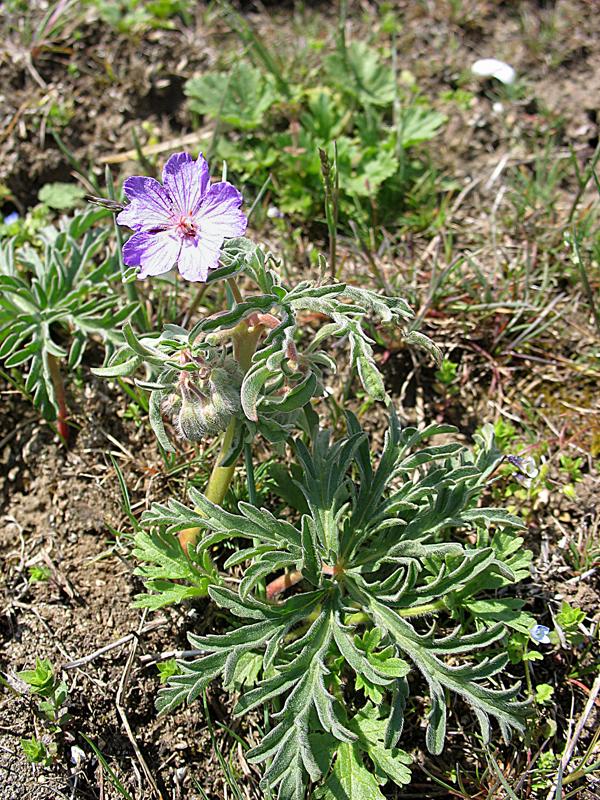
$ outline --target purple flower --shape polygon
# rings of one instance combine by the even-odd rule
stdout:
[[[139,267],[139,278],[167,273],[176,263],[183,277],[191,281],[206,281],[209,271],[218,267],[220,252],[224,239],[244,235],[247,225],[247,218],[241,210],[242,196],[234,186],[227,182],[221,182],[210,185],[209,168],[201,153],[196,161],[187,153],[176,153],[169,158],[163,170],[163,184],[150,177],[130,177],[124,183],[124,191],[130,202],[117,217],[117,222],[132,229],[134,233],[123,247],[123,257],[125,265]]]
[[[537,643],[547,644],[552,643],[548,635],[550,630],[548,627],[540,624],[535,624],[530,631],[531,636]]]

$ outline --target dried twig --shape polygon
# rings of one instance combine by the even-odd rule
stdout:
[[[206,654],[207,650],[191,649],[189,650],[171,650],[156,654],[150,654],[143,656],[139,659],[141,664],[147,666],[174,658],[179,659],[193,657]]]
[[[77,668],[91,662],[102,655],[116,648],[121,647],[139,636],[163,626],[168,623],[167,619],[163,617],[149,623],[136,632],[131,632],[116,640],[102,647],[90,654],[79,659],[68,662],[62,665],[61,669],[68,670]]]
[[[210,127],[206,127],[187,135],[151,145],[143,146],[139,148],[144,156],[159,154],[171,150],[175,150],[182,147],[199,143],[203,137],[207,135],[210,131]],[[124,163],[128,161],[134,161],[138,159],[138,152],[136,148],[122,153],[113,153],[100,156],[99,161],[104,164],[117,164]]]
[[[572,735],[569,740],[559,766],[559,772],[553,781],[547,796],[547,800],[552,800],[555,794],[560,775],[565,773],[567,767],[573,755],[577,743],[594,707],[597,698],[600,691],[600,676],[597,676],[591,689],[589,695],[586,705]]]
[[[125,709],[124,702],[126,689],[138,646],[138,637],[142,632],[144,628],[144,624],[147,610],[145,609],[136,635],[134,635],[129,654],[123,673],[120,680],[115,702],[116,707],[129,740],[140,765],[155,795],[159,800],[163,800],[163,797],[143,755],[131,728]]]

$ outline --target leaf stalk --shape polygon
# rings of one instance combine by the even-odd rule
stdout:
[[[57,414],[57,430],[59,435],[65,444],[68,444],[69,436],[69,430],[67,422],[68,416],[68,409],[65,396],[64,385],[58,361],[54,355],[48,353],[48,366],[52,383],[54,390],[58,409]]]

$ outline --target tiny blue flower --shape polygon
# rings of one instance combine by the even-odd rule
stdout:
[[[530,634],[532,638],[537,642],[543,644],[547,644],[551,643],[549,636],[550,629],[546,626],[538,624],[531,629]]]
[[[517,468],[518,471],[515,476],[524,487],[528,488],[532,485],[532,480],[538,476],[539,472],[534,459],[530,456],[524,457],[513,455],[508,455],[507,460],[510,464]]]
[[[4,218],[4,224],[8,225],[12,224],[18,220],[19,216],[18,212],[14,211],[15,212],[10,213],[5,217]]]

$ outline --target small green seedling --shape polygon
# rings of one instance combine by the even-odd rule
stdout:
[[[52,743],[49,747],[42,741],[34,737],[28,738],[20,738],[20,745],[28,761],[33,764],[39,764],[43,766],[49,766],[54,762],[57,753],[56,746]]]
[[[576,645],[582,642],[584,637],[580,630],[580,626],[584,620],[586,616],[585,612],[581,609],[570,605],[567,601],[562,601],[560,610],[555,619],[556,626],[559,626],[567,642],[572,645]]]
[[[543,683],[545,684],[537,684],[535,688],[535,700],[536,704],[541,705],[551,705],[554,693],[554,689],[551,685]]]
[[[17,677],[28,685],[30,691],[38,700],[38,709],[57,730],[64,726],[70,719],[65,705],[68,697],[68,688],[66,682],[58,679],[55,675],[53,667],[49,660],[37,658],[35,669],[18,672]]]

